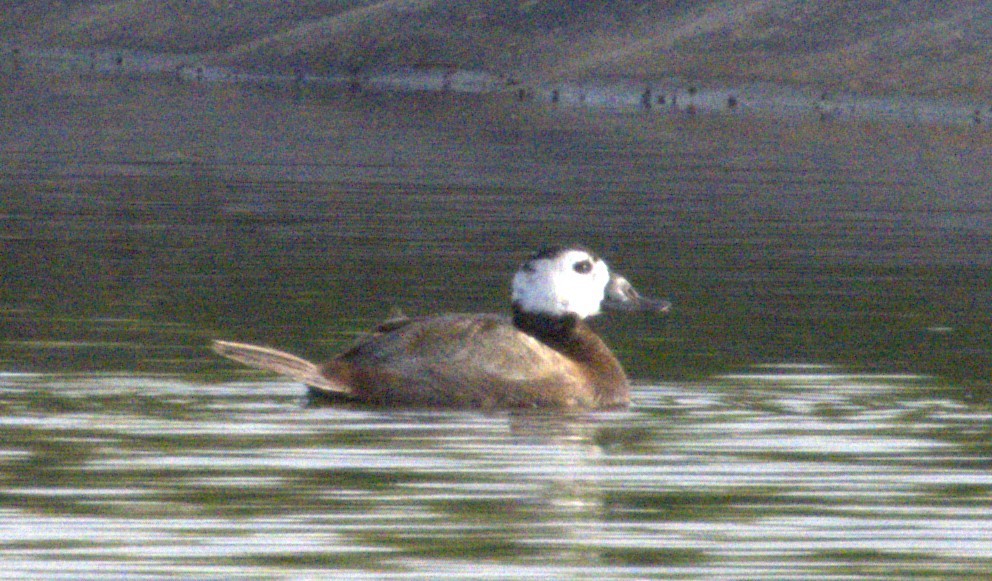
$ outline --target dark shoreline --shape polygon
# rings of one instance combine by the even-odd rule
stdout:
[[[359,91],[387,94],[418,93],[453,93],[471,95],[497,95],[520,103],[534,102],[581,110],[648,115],[725,115],[812,119],[826,122],[859,121],[981,126],[992,121],[992,104],[971,98],[938,98],[902,95],[875,95],[827,89],[814,84],[795,86],[754,83],[732,86],[709,82],[689,82],[676,78],[641,81],[626,79],[554,83],[531,79],[522,81],[505,74],[442,67],[384,69],[348,72],[327,76],[313,75],[302,69],[282,72],[267,72],[213,65],[210,56],[165,54],[121,50],[17,49],[6,47],[0,51],[5,61],[2,70],[7,85],[15,88],[17,75],[32,72],[48,75],[139,78],[146,77],[171,78],[180,82],[279,88],[306,97],[326,91],[352,93]]]

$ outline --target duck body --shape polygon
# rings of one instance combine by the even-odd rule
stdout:
[[[609,274],[604,263],[586,250],[554,248],[534,255],[514,277],[513,314],[450,314],[412,318],[400,317],[385,322],[346,351],[321,366],[271,348],[217,340],[213,346],[216,352],[240,362],[293,377],[305,383],[315,395],[380,407],[434,407],[496,409],[545,408],[572,409],[605,409],[625,406],[629,401],[629,383],[622,366],[584,319],[602,309],[667,311],[668,302],[641,298],[624,278]],[[566,280],[557,282],[580,291],[567,296],[551,280],[558,271]]]
[[[497,408],[556,407],[563,408],[612,407],[627,404],[627,378],[620,365],[605,345],[584,322],[576,320],[560,325],[570,330],[557,346],[516,326],[512,317],[490,314],[450,314],[408,320],[403,324],[390,323],[387,330],[378,332],[322,366],[322,375],[337,383],[350,386],[349,393],[352,398],[367,404],[390,406]],[[562,348],[569,348],[575,353],[565,353]]]

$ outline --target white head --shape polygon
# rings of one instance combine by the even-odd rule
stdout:
[[[599,314],[602,309],[663,311],[669,308],[667,301],[655,301],[641,297],[623,277],[611,273],[605,262],[589,251],[571,248],[553,248],[536,253],[524,263],[514,276],[512,286],[512,300],[517,309],[527,313],[557,316],[574,315],[581,319]]]
[[[512,300],[523,312],[547,314],[557,316],[574,314],[583,319],[599,313],[610,275],[607,265],[596,256],[583,250],[554,248],[537,253],[524,263],[514,276],[512,286]]]

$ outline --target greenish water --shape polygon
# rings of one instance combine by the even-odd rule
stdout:
[[[67,576],[291,577],[572,578],[755,578],[920,576],[981,578],[992,572],[989,412],[933,396],[928,380],[902,376],[847,375],[828,368],[769,368],[760,373],[717,377],[701,382],[639,384],[631,411],[574,417],[490,415],[449,412],[379,412],[302,406],[300,386],[281,382],[191,383],[157,376],[3,376],[1,554],[8,574]]]
[[[992,572],[989,386],[992,354],[992,208],[986,132],[978,130],[694,120],[641,122],[627,117],[568,117],[556,112],[474,107],[470,101],[297,99],[284,95],[149,84],[136,87],[74,85],[3,94],[0,148],[0,565],[13,575],[57,577],[289,577],[607,578],[986,577]],[[205,348],[212,338],[259,341],[314,358],[330,356],[395,307],[413,313],[504,310],[510,274],[535,246],[577,241],[599,252],[644,292],[671,299],[675,310],[665,317],[603,318],[596,325],[638,383],[630,411],[567,417],[436,412],[386,412],[306,406],[303,387],[219,361]]]

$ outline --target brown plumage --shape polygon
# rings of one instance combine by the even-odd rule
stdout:
[[[308,385],[313,393],[374,406],[399,407],[443,407],[493,409],[512,409],[542,407],[568,409],[601,409],[626,405],[629,400],[629,382],[619,362],[582,318],[598,313],[600,307],[624,310],[666,311],[669,303],[642,298],[622,277],[610,275],[604,262],[585,250],[555,249],[535,254],[514,277],[514,312],[513,317],[489,314],[452,314],[418,318],[395,318],[381,324],[377,330],[321,367],[285,352],[259,346],[221,341],[214,342],[215,352],[245,364],[289,376]]]

